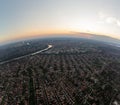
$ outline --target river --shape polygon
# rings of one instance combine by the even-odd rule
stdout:
[[[0,64],[3,64],[8,63],[15,60],[20,60],[18,59],[24,58],[29,56],[33,56],[40,53],[48,50],[52,48],[53,46],[52,45],[48,45],[48,47],[46,48],[33,53],[30,53],[30,54],[18,57],[5,61],[0,62]]]

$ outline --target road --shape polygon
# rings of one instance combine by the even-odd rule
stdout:
[[[48,45],[48,47],[46,48],[33,53],[31,53],[27,55],[22,56],[8,60],[6,61],[0,62],[0,66],[2,64],[8,63],[12,61],[21,59],[29,56],[33,56],[40,53],[48,50],[52,48],[54,46],[52,45]]]

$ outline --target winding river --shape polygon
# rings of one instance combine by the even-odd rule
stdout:
[[[8,60],[6,61],[0,62],[0,64],[3,64],[8,63],[15,60],[20,60],[18,59],[24,58],[29,56],[33,56],[40,53],[48,50],[52,48],[53,46],[52,45],[48,45],[48,47],[46,48],[33,53],[31,53],[27,55],[22,56]]]

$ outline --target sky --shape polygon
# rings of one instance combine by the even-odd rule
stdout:
[[[120,39],[120,12],[119,14],[120,6],[120,0],[0,0],[0,42],[3,42],[11,40],[16,40],[16,39],[38,36],[38,35],[43,36],[46,34],[59,33],[81,32],[85,32],[101,34],[110,36],[116,38]]]

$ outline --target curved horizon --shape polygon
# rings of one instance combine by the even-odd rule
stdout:
[[[93,37],[92,35],[98,36],[111,38],[115,39],[120,40],[120,38],[113,37],[111,34],[111,36],[106,34],[107,35],[103,34],[94,33],[86,32],[71,31],[62,32],[64,31],[60,32],[53,32],[49,33],[51,32],[47,33],[37,34],[33,34],[23,35],[24,37],[19,36],[17,37],[11,37],[11,40],[10,38],[7,40],[1,41],[0,44],[4,45],[5,44],[9,43],[22,41],[27,40],[41,38],[47,38],[62,37],[74,37],[75,39],[75,37],[79,38],[83,37],[89,39]]]
[[[120,5],[120,1],[116,0],[87,0],[58,0],[20,0],[18,1],[14,0],[10,1],[10,0],[5,1],[1,0],[0,7],[0,11],[1,15],[0,20],[0,43],[15,40],[39,36],[42,37],[44,36],[58,33],[59,34],[71,34],[71,32],[80,32],[93,34],[98,35],[103,35],[108,36],[114,38],[120,39],[120,29],[119,31],[120,25],[120,16],[119,12],[120,8],[119,3]]]

